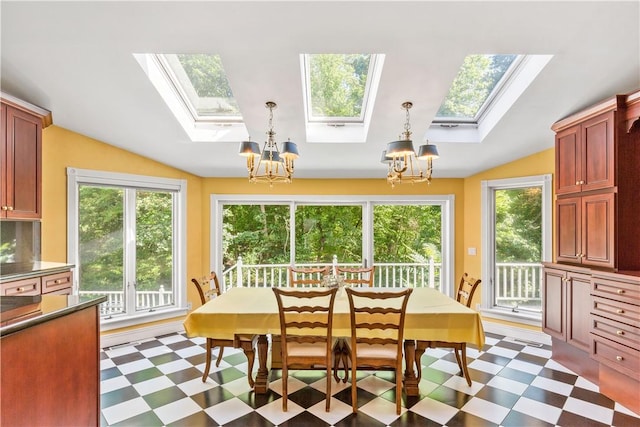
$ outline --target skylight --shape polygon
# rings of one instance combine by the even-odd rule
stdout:
[[[365,141],[385,55],[367,54],[325,54],[304,54],[300,56],[305,98],[307,142],[363,142]]]
[[[502,118],[548,63],[553,55],[525,55],[507,54],[503,55],[491,54],[483,55],[470,55],[465,58],[462,65],[425,136],[431,142],[480,143]]]
[[[226,141],[236,141],[246,138],[247,131],[226,75],[219,55],[203,54],[133,54],[143,69],[191,140],[195,142]]]
[[[477,123],[480,117],[509,76],[510,72],[515,68],[522,57],[513,55],[470,55],[465,58],[461,67],[436,115],[434,122],[454,122]]]

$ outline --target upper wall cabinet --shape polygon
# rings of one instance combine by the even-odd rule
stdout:
[[[634,130],[634,123],[640,124],[640,91],[630,95],[620,95],[560,121],[551,127],[556,133],[556,240],[555,251],[557,262],[577,264],[615,270],[640,270],[640,223],[637,219],[637,214],[640,210],[640,129]]]
[[[42,203],[42,129],[51,123],[51,113],[38,107],[26,103],[2,93],[0,119],[2,124],[0,134],[1,173],[0,178],[0,219],[40,219],[42,215],[41,209]]]
[[[558,173],[556,179],[556,195],[614,187],[614,140],[615,136],[614,127],[614,112],[610,111],[596,116],[559,132],[556,136],[556,169]]]

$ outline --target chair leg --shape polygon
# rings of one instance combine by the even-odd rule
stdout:
[[[222,359],[223,355],[224,347],[222,346],[219,347],[219,353],[216,362],[216,367],[219,367],[219,365]]]
[[[461,374],[464,375],[464,370],[463,365],[459,352],[459,348],[457,347],[453,347],[454,355],[455,353],[456,360],[460,369]]]
[[[401,411],[402,389],[402,378],[403,378],[402,374],[401,365],[400,368],[396,369],[396,415],[400,415]]]
[[[202,379],[202,382],[205,382],[209,374],[209,373],[211,362],[211,361],[212,339],[207,339],[206,342],[206,362],[204,371]]]
[[[286,364],[287,363],[283,363],[282,370],[282,398],[283,402],[282,404],[283,412],[287,412],[288,390],[288,370]]]
[[[331,381],[332,383],[331,374],[331,365],[330,360],[327,360],[327,366],[326,387],[326,406],[325,408],[326,412],[330,412],[331,390]],[[335,376],[335,371],[334,374]]]
[[[352,405],[352,409],[353,413],[357,413],[357,385],[356,368],[356,364],[355,359],[354,361],[352,356],[351,365],[352,372],[351,379],[351,389]]]
[[[464,376],[466,379],[468,386],[471,386],[472,384],[469,373],[467,368],[466,357],[466,343],[462,343],[461,350],[462,356],[461,354],[462,360],[462,365]]]

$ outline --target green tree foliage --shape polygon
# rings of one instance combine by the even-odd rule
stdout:
[[[441,210],[440,206],[422,205],[375,205],[374,210],[374,260],[378,262],[398,262],[402,263],[419,262],[432,258],[437,261],[441,261]]]
[[[495,222],[496,258],[496,262],[539,262],[542,258],[542,191],[540,187],[523,188],[513,189],[497,190],[495,194],[496,214]]]
[[[366,54],[318,54],[310,56],[310,85],[312,112],[314,116],[329,117],[359,117],[362,109],[362,102],[368,74],[370,55]]]
[[[187,54],[177,54],[178,58],[194,88],[199,97],[205,98],[210,97],[232,98],[233,94],[224,70],[221,59],[219,55],[195,54],[191,55]]]

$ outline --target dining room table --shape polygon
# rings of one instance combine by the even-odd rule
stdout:
[[[280,322],[275,295],[270,287],[234,287],[188,314],[184,322],[184,327],[188,337],[197,337],[227,339],[233,339],[236,334],[253,334],[259,336],[257,343],[258,365],[254,387],[255,393],[266,393],[268,389],[269,372],[268,359],[268,343],[267,334],[280,335]],[[414,289],[407,304],[404,331],[404,345],[405,369],[403,382],[406,396],[415,396],[419,394],[418,379],[414,370],[416,341],[441,341],[470,343],[481,349],[484,345],[485,337],[480,314],[435,289],[426,287]],[[334,304],[333,323],[333,336],[338,337],[351,337],[351,332],[349,300],[342,288],[338,293]],[[388,288],[363,288],[367,290],[393,291],[400,288]]]

